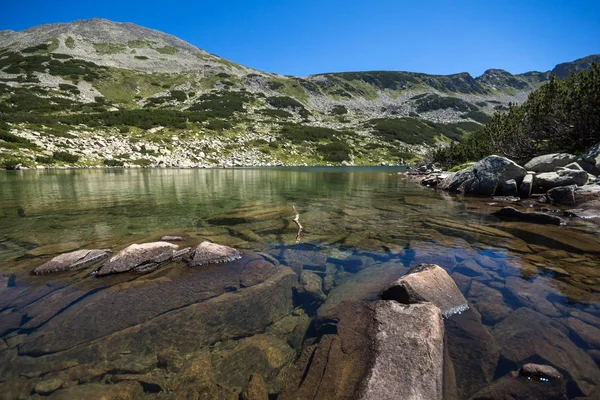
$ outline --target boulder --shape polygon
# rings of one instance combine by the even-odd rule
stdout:
[[[241,255],[239,251],[233,248],[206,241],[204,241],[193,249],[193,255],[188,265],[192,267],[225,262],[233,261],[241,258]]]
[[[523,179],[526,174],[526,170],[507,158],[493,155],[483,159],[471,166],[463,170],[448,176],[437,186],[444,190],[454,191],[472,195],[491,196],[508,180],[514,179],[518,185]]]
[[[555,169],[555,173],[558,170],[563,169],[567,169],[579,171],[584,171],[584,170],[580,164],[576,162],[573,162],[563,167],[558,167]]]
[[[558,380],[563,378],[561,374],[553,367],[548,365],[544,365],[529,363],[522,366],[519,370],[519,375],[523,376],[527,378],[534,378],[546,381],[553,379],[557,379]]]
[[[167,242],[153,242],[141,244],[133,244],[122,250],[103,264],[96,272],[96,276],[101,276],[133,270],[145,270],[161,264],[172,258],[174,251],[179,247]]]
[[[595,145],[589,148],[586,153],[581,156],[581,159],[584,161],[594,165],[597,167],[600,167],[600,142]]]
[[[535,173],[530,173],[528,172],[523,179],[519,187],[519,189],[518,193],[521,198],[527,198],[531,196],[533,185],[533,181]]]
[[[564,220],[560,217],[540,212],[522,212],[512,207],[503,207],[503,208],[494,212],[493,215],[503,218],[511,218],[533,223],[543,224],[560,225],[564,225]]]
[[[400,303],[407,304],[412,304],[426,302],[430,302],[439,307],[444,317],[448,317],[456,313],[459,313],[468,309],[467,302],[455,283],[445,270],[434,264],[421,264],[408,271],[406,275],[397,280],[381,292],[382,299],[387,300],[394,300]]]
[[[549,154],[536,157],[529,161],[524,167],[529,171],[533,171],[539,173],[551,172],[555,170],[556,167],[563,167],[567,165],[576,161],[578,157],[574,155],[565,153],[557,153],[555,154]]]
[[[544,380],[534,379],[529,379],[521,376],[509,374],[496,381],[491,385],[483,389],[470,398],[470,400],[496,400],[517,399],[524,400],[528,399],[535,400],[539,399],[550,400],[567,400],[566,389],[566,385],[564,380],[553,380],[548,382]]]
[[[419,304],[405,305],[392,301],[379,301],[374,304],[376,324],[373,361],[363,385],[363,389],[358,398],[364,400],[421,399],[442,399],[443,393],[444,345],[444,325],[440,311],[434,304]]]
[[[91,250],[79,250],[59,255],[46,262],[32,271],[32,275],[41,275],[59,272],[70,271],[87,268],[104,260],[112,254],[110,250],[106,249],[95,249]]]
[[[88,400],[132,400],[141,398],[144,394],[143,388],[138,382],[132,381],[124,381],[116,384],[90,383],[91,384],[78,385],[54,392],[48,399],[55,400],[85,399]]]
[[[586,171],[565,169],[557,172],[550,172],[537,174],[534,178],[534,188],[539,188],[546,191],[556,187],[572,185],[582,186],[588,182],[588,175]]]
[[[501,189],[501,192],[503,196],[515,196],[517,193],[517,182],[513,179],[511,179],[504,182]]]
[[[303,270],[300,274],[297,290],[298,295],[309,303],[321,303],[325,301],[326,297],[322,290],[322,280],[319,276],[314,273],[309,271]]]
[[[576,185],[572,185],[570,186],[566,186],[556,187],[551,189],[546,193],[546,197],[549,199],[552,204],[563,205],[576,205],[575,196],[575,191]]]

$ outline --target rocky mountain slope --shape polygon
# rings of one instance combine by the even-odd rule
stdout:
[[[553,71],[513,75],[503,70],[491,69],[475,79],[466,72],[445,76],[406,72],[379,71],[318,74],[306,77],[293,77],[261,72],[210,54],[172,36],[132,24],[93,19],[63,24],[42,25],[19,32],[0,31],[0,163],[10,166],[20,163],[30,167],[65,166],[170,166],[191,167],[214,166],[343,164],[366,165],[409,162],[416,159],[429,149],[461,138],[489,120],[491,113],[505,111],[510,103],[520,103],[553,72],[560,76],[585,68],[600,56],[593,56],[557,66]]]

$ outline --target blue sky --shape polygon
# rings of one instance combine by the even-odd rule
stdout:
[[[122,22],[131,22],[174,35],[212,53],[242,64],[265,71],[300,76],[323,72],[378,70],[397,70],[444,74],[469,71],[475,77],[489,68],[499,68],[518,73],[534,70],[549,70],[557,64],[600,52],[600,1],[575,0],[565,1],[464,0],[430,1],[327,0],[219,1],[123,1],[107,0],[90,2],[69,0],[55,1],[7,1],[0,10],[0,29],[20,30],[40,24],[100,17]]]

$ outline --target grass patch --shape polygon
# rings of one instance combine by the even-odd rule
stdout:
[[[98,54],[105,55],[122,53],[126,50],[126,46],[120,44],[108,43],[94,43],[93,46]]]
[[[158,53],[166,55],[174,55],[178,53],[179,51],[177,48],[169,46],[163,46],[165,47],[155,48],[155,49]]]

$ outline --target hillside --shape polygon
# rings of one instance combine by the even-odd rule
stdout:
[[[42,25],[19,32],[0,31],[0,164],[39,167],[73,165],[202,167],[207,166],[347,164],[355,165],[396,164],[415,160],[429,148],[461,139],[465,133],[476,131],[496,111],[505,112],[509,103],[522,103],[529,93],[550,77],[550,71],[513,75],[503,70],[491,69],[476,79],[465,73],[444,76],[407,72],[379,71],[318,74],[306,77],[292,77],[257,71],[208,53],[172,36],[132,24],[93,19],[63,24]],[[557,75],[589,67],[591,57],[555,67]]]

